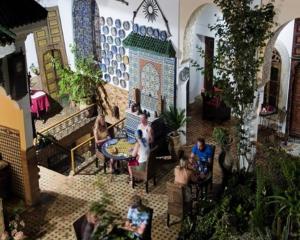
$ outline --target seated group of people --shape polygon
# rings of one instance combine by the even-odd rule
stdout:
[[[132,168],[136,168],[136,169],[141,171],[145,170],[146,164],[150,151],[150,145],[152,142],[152,136],[153,136],[151,127],[148,123],[147,115],[142,113],[141,117],[141,121],[137,127],[136,136],[137,141],[133,149],[131,154],[134,159],[128,162],[128,170],[131,180],[132,178]],[[96,146],[101,153],[101,147],[107,140],[111,138],[105,120],[105,116],[101,114],[96,119],[94,127],[94,135]],[[110,158],[110,172],[112,173],[116,172],[117,167],[116,166],[116,161]]]
[[[150,220],[150,214],[146,206],[143,205],[141,197],[135,194],[131,199],[128,212],[126,221],[124,225],[115,227],[112,230],[105,239],[114,239],[118,236],[126,237],[126,239],[131,239],[142,240],[144,236],[147,226]],[[86,220],[82,223],[81,230],[81,240],[89,240],[93,239],[95,234],[99,226],[100,228],[102,223],[101,220],[101,216],[97,215],[97,212],[89,211],[86,215]]]
[[[193,146],[190,157],[187,161],[187,156],[184,156],[184,152],[182,150],[179,157],[180,159],[179,165],[175,167],[174,172],[175,178],[174,182],[182,185],[186,185],[192,182],[200,182],[208,176],[209,172],[209,164],[211,164],[212,158],[212,148],[210,145],[206,144],[204,138],[198,138],[197,143]]]

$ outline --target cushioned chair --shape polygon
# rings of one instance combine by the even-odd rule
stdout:
[[[192,208],[192,202],[187,198],[186,193],[186,189],[187,188],[182,185],[171,182],[167,182],[166,188],[167,188],[168,201],[167,216],[167,225],[169,228],[170,224],[170,215],[176,216],[180,218],[181,218],[181,221],[185,215],[190,213]]]
[[[133,176],[132,183],[132,188],[134,188],[136,180],[142,180],[145,184],[146,193],[148,193],[148,183],[150,179],[153,179],[153,184],[156,185],[156,173],[158,168],[158,164],[159,162],[156,158],[157,156],[158,146],[156,146],[150,150],[150,153],[146,164],[146,168],[145,171],[140,171],[138,170],[133,167],[132,170],[132,178]]]

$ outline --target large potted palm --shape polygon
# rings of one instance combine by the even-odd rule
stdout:
[[[234,164],[230,150],[233,140],[230,136],[229,131],[228,129],[221,127],[215,127],[213,131],[212,136],[221,149],[221,153],[225,154],[225,158],[222,160],[225,162],[220,163],[226,170],[231,171],[232,167],[234,167],[233,164]]]
[[[182,110],[170,106],[168,110],[162,113],[162,117],[165,123],[171,132],[170,131],[169,138],[169,148],[170,152],[173,151],[175,152],[178,157],[178,151],[179,151],[181,147],[180,134],[185,134],[185,133],[181,128],[184,126],[188,119],[185,113],[185,109],[180,109]]]

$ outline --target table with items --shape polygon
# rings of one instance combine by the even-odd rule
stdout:
[[[102,145],[101,150],[104,156],[108,158],[121,161],[124,160],[128,161],[132,159],[132,151],[136,142],[137,141],[133,138],[113,138],[115,139],[110,139],[108,140]]]

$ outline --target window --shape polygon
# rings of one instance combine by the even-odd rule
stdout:
[[[267,106],[272,106],[276,108],[277,108],[279,96],[280,85],[281,65],[281,58],[277,50],[273,48],[272,63],[271,68],[270,81],[266,84],[264,94],[264,105]]]

